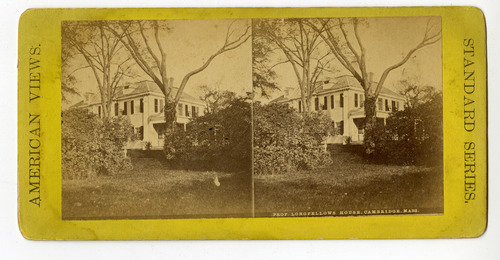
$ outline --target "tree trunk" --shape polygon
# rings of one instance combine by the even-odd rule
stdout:
[[[365,120],[364,131],[365,129],[364,138],[364,144],[366,154],[371,154],[375,152],[376,144],[375,138],[376,126],[376,102],[377,98],[365,92],[366,99],[365,97],[365,103],[364,107],[365,111]]]
[[[176,120],[176,111],[177,103],[168,96],[170,95],[165,95],[165,105],[164,110],[165,124],[164,147],[164,149],[167,159],[173,159],[175,156],[175,150],[173,146],[173,142],[175,137],[176,126],[175,128]]]

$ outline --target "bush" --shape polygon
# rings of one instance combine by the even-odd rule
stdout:
[[[330,123],[327,117],[319,113],[300,114],[285,104],[277,104],[261,105],[257,102],[254,106],[254,174],[269,174],[286,173],[300,169],[309,170],[329,163],[331,159],[329,154],[325,152],[321,144],[324,138],[330,130]]]
[[[203,170],[230,171],[242,171],[251,172],[251,154],[252,150],[251,143],[251,107],[249,102],[242,98],[236,98],[227,102],[226,107],[196,118],[192,122],[188,123],[186,132],[177,128],[170,136],[166,136],[165,149],[171,165],[184,169]]]
[[[375,159],[382,162],[399,164],[414,165],[427,165],[432,166],[442,164],[443,156],[443,131],[442,124],[443,120],[442,113],[442,95],[438,92],[430,100],[413,107],[407,107],[402,111],[395,112],[387,119],[387,123],[385,127],[379,126],[376,131],[377,143],[377,149],[375,155]]]
[[[91,113],[84,109],[71,109],[62,113],[62,145],[61,149],[62,153],[62,168],[63,178],[85,178],[90,176],[105,175],[112,174],[124,170],[131,169],[131,164],[129,158],[126,158],[124,148],[127,141],[132,135],[132,126],[126,118],[122,117],[112,118],[105,120],[99,119],[96,114]]]

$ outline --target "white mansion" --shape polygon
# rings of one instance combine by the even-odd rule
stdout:
[[[329,116],[336,130],[336,134],[326,138],[326,143],[344,143],[346,137],[350,137],[353,142],[359,142],[363,141],[364,131],[364,120],[365,116],[364,107],[364,91],[358,81],[353,76],[341,76],[325,82],[322,87],[313,94],[313,99],[311,103],[311,111],[317,111],[321,110]],[[377,119],[385,122],[385,120],[392,111],[396,111],[402,109],[404,105],[404,100],[402,96],[386,88],[382,88],[377,100]],[[300,93],[290,93],[287,90],[284,95],[273,100],[270,102],[287,103],[299,112],[302,112],[303,105],[300,97]]]
[[[150,143],[153,149],[158,149],[163,148],[165,127],[164,108],[164,95],[156,84],[151,81],[143,81],[119,87],[111,109],[111,116],[118,116],[120,115],[128,117],[134,128],[135,139],[127,144],[127,149],[145,149],[147,143]],[[204,102],[184,92],[181,97],[177,109],[177,123],[179,127],[185,128],[187,124],[192,118],[203,115],[205,106]],[[86,93],[84,100],[72,106],[74,108],[85,108],[102,118],[102,108],[99,95],[92,93]],[[172,95],[177,92],[178,88],[172,88]]]

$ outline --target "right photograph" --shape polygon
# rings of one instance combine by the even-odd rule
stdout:
[[[339,18],[254,19],[252,23],[253,85],[253,146],[254,213],[256,217],[301,217],[424,214],[444,214],[443,181],[443,121],[442,44],[441,17],[352,17]]]

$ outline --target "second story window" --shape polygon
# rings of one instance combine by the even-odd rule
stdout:
[[[358,95],[356,92],[354,95],[354,103],[355,107],[358,107],[359,103],[358,104],[359,99],[358,101]]]
[[[130,114],[132,114],[130,115],[134,114],[134,101],[132,100],[131,102],[130,100],[131,106]]]
[[[396,100],[395,102],[394,100],[391,102],[392,112],[396,112],[397,110]]]
[[[324,102],[322,108],[323,106],[323,110],[327,110],[328,100],[327,96],[324,96]]]
[[[315,99],[315,110],[318,111],[319,109],[319,99],[317,96]]]
[[[300,114],[302,111],[302,101],[299,100],[298,103],[298,110]]]
[[[115,116],[118,116],[119,110],[119,103],[118,102],[114,104],[114,112]]]
[[[127,115],[127,103],[125,100],[124,104],[123,115]]]
[[[189,106],[187,105],[185,105],[185,116],[188,117],[190,116],[189,111]]]
[[[390,111],[389,103],[387,99],[385,99],[385,111]]]
[[[142,99],[140,99],[140,103],[139,112],[142,113],[144,112],[144,100]]]
[[[344,107],[344,94],[340,94],[340,107]]]
[[[334,109],[334,95],[331,95],[331,99],[330,97],[331,101],[330,103],[331,105],[331,109]]]
[[[157,113],[158,113],[159,109],[158,111],[158,107],[159,103],[158,105],[158,99],[155,98],[154,101],[154,112]]]

